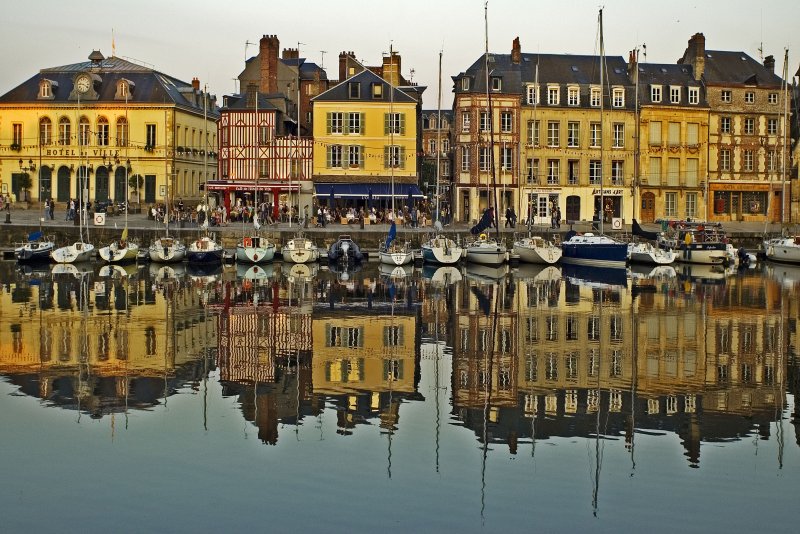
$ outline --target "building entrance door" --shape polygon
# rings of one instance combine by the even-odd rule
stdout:
[[[655,195],[651,192],[647,192],[642,195],[641,206],[641,214],[640,214],[642,222],[649,223],[654,222],[655,216]]]

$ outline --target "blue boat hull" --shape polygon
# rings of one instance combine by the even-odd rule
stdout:
[[[202,264],[221,263],[222,261],[223,250],[221,249],[217,251],[187,251],[187,259],[190,264]]]
[[[593,243],[573,244],[563,243],[561,262],[570,264],[603,267],[623,267],[626,265],[628,256],[628,247],[626,243]]]

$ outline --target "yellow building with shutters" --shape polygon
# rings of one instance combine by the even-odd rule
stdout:
[[[390,206],[393,181],[395,202],[405,202],[408,197],[421,198],[418,182],[418,119],[420,108],[417,96],[421,91],[417,88],[407,91],[385,80],[370,70],[364,69],[313,99],[314,137],[313,177],[316,195],[322,204],[329,204],[333,195],[335,205],[367,206],[371,196],[375,206]]]

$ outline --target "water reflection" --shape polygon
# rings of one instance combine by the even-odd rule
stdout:
[[[795,268],[770,265],[761,270],[736,271],[689,266],[613,270],[524,266],[517,268],[457,267],[391,268],[366,263],[360,271],[336,271],[316,265],[234,266],[200,271],[179,265],[109,267],[43,268],[1,264],[0,373],[23,394],[41,399],[43,406],[65,408],[94,418],[164,405],[173,394],[209,392],[208,381],[219,382],[223,396],[236,399],[242,417],[256,426],[262,442],[277,445],[281,433],[334,411],[338,435],[352,436],[373,425],[389,437],[400,428],[403,404],[433,402],[420,392],[422,346],[430,342],[437,353],[435,403],[442,383],[451,383],[451,422],[472,432],[486,455],[492,446],[515,456],[523,447],[534,453],[537,442],[561,438],[614,441],[627,449],[634,467],[637,436],[676,435],[688,466],[700,467],[703,443],[722,443],[747,437],[783,440],[786,411],[797,388],[796,325],[799,305],[790,297],[800,277]],[[440,367],[442,353],[452,358],[450,368]]]

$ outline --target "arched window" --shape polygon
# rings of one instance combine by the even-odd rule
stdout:
[[[108,146],[109,142],[109,125],[108,120],[104,117],[99,117],[97,124],[97,144],[100,146]]]
[[[52,123],[49,117],[42,117],[39,122],[40,134],[40,145],[50,145],[52,142]]]
[[[124,147],[128,145],[128,123],[126,117],[121,117],[117,119],[116,128],[116,146],[120,147]]]
[[[89,143],[90,127],[89,129],[90,124],[88,118],[82,115],[79,122],[79,145],[84,146],[88,145]]]
[[[437,116],[435,115],[431,115],[429,119],[429,128],[432,129],[436,129],[437,125]]]
[[[71,145],[71,125],[70,120],[66,117],[61,117],[59,121],[59,145]]]

